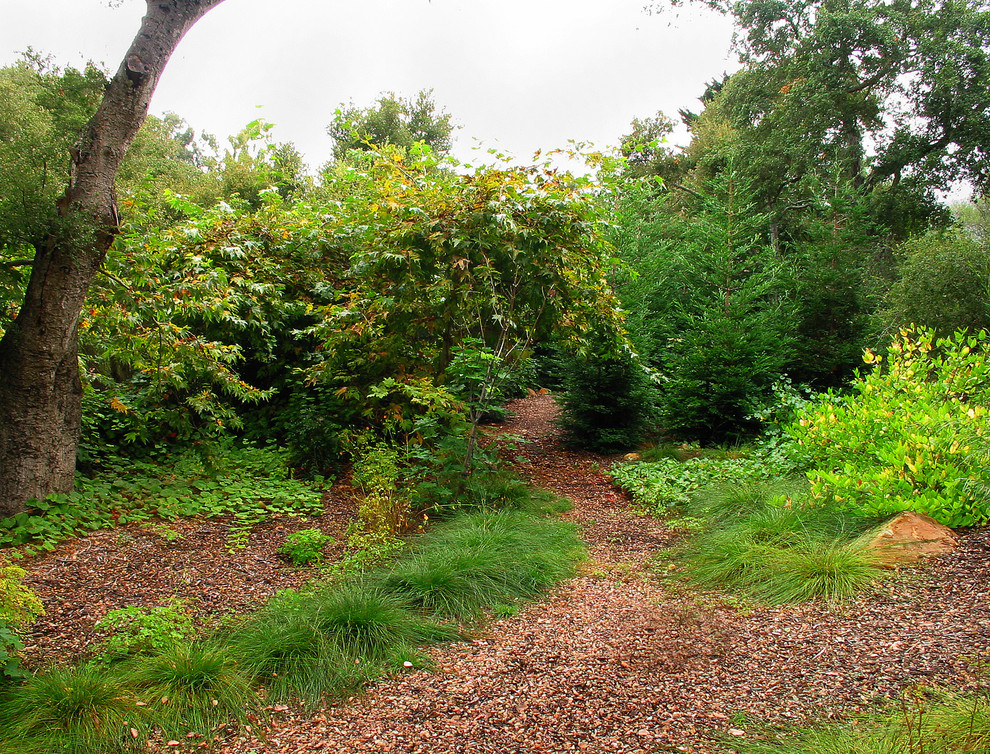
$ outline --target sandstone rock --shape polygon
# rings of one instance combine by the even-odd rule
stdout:
[[[908,511],[899,514],[879,528],[869,541],[868,548],[876,549],[879,565],[890,568],[912,564],[928,557],[952,552],[957,547],[958,539],[952,530],[926,515]]]

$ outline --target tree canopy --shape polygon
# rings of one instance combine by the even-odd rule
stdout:
[[[438,108],[432,97],[432,90],[418,92],[415,98],[404,98],[390,92],[381,95],[373,106],[361,108],[352,103],[337,109],[327,131],[334,141],[333,154],[336,160],[343,160],[350,150],[363,151],[387,145],[392,145],[408,149],[417,143],[426,143],[435,153],[444,154],[449,151],[454,127],[450,114]]]

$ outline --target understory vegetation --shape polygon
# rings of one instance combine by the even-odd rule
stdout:
[[[101,623],[107,637],[97,655],[76,667],[44,669],[0,696],[0,714],[5,722],[0,738],[3,752],[111,752],[143,750],[149,737],[210,745],[227,723],[246,725],[262,716],[261,693],[266,703],[303,701],[311,706],[352,693],[368,680],[406,668],[430,666],[423,647],[466,638],[489,617],[509,614],[574,574],[583,552],[575,526],[545,517],[545,511],[560,507],[543,496],[517,495],[515,507],[461,513],[415,539],[387,564],[314,579],[299,591],[283,591],[253,614],[238,617],[198,638],[180,604],[114,611]]]
[[[848,603],[882,576],[868,539],[876,526],[903,510],[926,514],[953,528],[990,523],[990,203],[990,52],[986,3],[706,1],[736,21],[740,69],[699,91],[700,112],[679,111],[690,143],[673,148],[674,122],[662,113],[636,119],[617,145],[600,152],[571,151],[587,168],[570,174],[545,155],[520,164],[493,152],[470,166],[451,157],[454,120],[424,91],[412,99],[385,93],[369,107],[341,106],[328,126],[334,158],[314,170],[261,119],[220,143],[173,114],[147,119],[116,176],[120,219],[98,229],[65,213],[73,148],[104,95],[109,78],[97,65],[63,68],[33,51],[0,70],[0,360],[4,364],[51,332],[26,326],[50,294],[31,294],[52,248],[70,247],[78,260],[102,237],[80,311],[71,311],[62,390],[28,386],[60,400],[46,422],[20,421],[36,409],[9,367],[1,375],[0,461],[0,753],[140,751],[150,739],[209,745],[227,723],[257,726],[270,699],[316,706],[387,672],[428,665],[424,646],[461,639],[488,619],[508,614],[573,574],[582,550],[574,528],[549,516],[560,502],[539,497],[508,470],[523,439],[490,434],[511,398],[553,390],[565,443],[602,454],[632,453],[607,471],[641,515],[660,516],[686,533],[682,547],[656,567],[676,589],[721,590],[773,606],[808,600]],[[332,483],[347,485],[360,502],[346,532],[332,543],[318,528],[297,530],[278,552],[292,567],[324,569],[303,589],[277,595],[256,612],[203,631],[182,602],[114,609],[100,622],[101,650],[77,667],[23,668],[18,660],[31,625],[44,610],[17,559],[42,557],[86,532],[128,525],[152,527],[167,539],[177,519],[224,517],[230,523],[224,548],[235,558],[255,526],[274,516],[315,517]],[[928,700],[868,732],[808,733],[793,751],[987,751],[986,694]],[[947,207],[940,197],[964,183],[975,200]],[[40,459],[53,469],[18,477],[21,461]],[[323,564],[331,545],[345,553]]]

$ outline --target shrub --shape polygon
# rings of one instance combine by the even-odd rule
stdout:
[[[346,428],[358,418],[354,406],[324,384],[306,385],[300,383],[290,384],[288,397],[275,419],[276,430],[287,446],[292,464],[299,467],[308,475],[327,475],[331,472],[336,472],[345,456],[345,449],[341,441]]]
[[[399,454],[396,449],[381,443],[361,452],[354,463],[353,482],[365,495],[359,507],[358,516],[367,532],[371,534],[395,536],[408,524],[409,502],[407,497],[398,491],[400,476]]]
[[[686,196],[669,197],[667,211],[658,213],[655,197],[619,208],[619,246],[635,272],[618,290],[644,360],[659,374],[656,404],[662,430],[679,440],[718,444],[754,436],[759,426],[750,418],[754,409],[767,401],[774,378],[784,372],[795,342],[793,332],[798,325],[788,272],[780,254],[766,242],[767,216],[762,213],[751,181],[736,169],[730,156],[724,169]]]
[[[0,708],[0,719],[5,720],[0,736],[29,750],[33,747],[42,752],[64,752],[68,754],[99,754],[143,750],[147,726],[145,712],[138,699],[119,675],[105,671],[93,665],[84,665],[77,668],[55,669],[32,677],[22,685],[13,689]]]
[[[0,558],[0,678],[15,678],[23,676],[17,655],[24,647],[17,630],[33,621],[45,612],[42,603],[35,592],[20,582],[27,574],[23,569],[6,563]]]
[[[864,360],[874,369],[854,382],[851,394],[845,396],[830,392],[811,405],[787,428],[812,468],[808,473],[816,497],[866,516],[884,516],[907,510],[925,513],[950,526],[973,525],[990,519],[990,480],[984,458],[987,449],[986,420],[990,398],[990,369],[985,352],[990,340],[984,332],[973,337],[961,333],[934,341],[931,331],[907,329],[893,343],[886,358],[867,351]]]
[[[156,653],[168,650],[178,643],[187,641],[195,634],[195,627],[187,605],[177,598],[172,598],[161,604],[152,607],[132,606],[109,611],[105,617],[96,622],[95,629],[107,634],[101,643],[101,653],[107,660],[117,660],[131,655]]]
[[[900,279],[893,285],[873,319],[875,329],[885,343],[902,328],[915,325],[934,330],[938,336],[947,337],[961,329],[973,331],[990,328],[990,249],[963,233],[950,234],[932,233],[908,242],[901,247],[898,260]]]
[[[300,530],[289,535],[277,551],[279,555],[295,566],[307,566],[319,564],[324,559],[321,550],[326,543],[333,539],[319,530],[313,528]]]

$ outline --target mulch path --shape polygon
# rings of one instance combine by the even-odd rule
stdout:
[[[248,735],[230,738],[218,748],[225,754],[328,752],[408,752],[494,754],[541,752],[730,752],[732,738],[756,735],[758,728],[839,718],[900,695],[913,682],[964,687],[974,682],[970,659],[990,650],[990,528],[964,531],[958,552],[901,573],[859,601],[838,608],[817,604],[780,608],[740,607],[715,595],[699,595],[672,588],[652,577],[655,556],[677,541],[677,535],[657,521],[637,516],[601,473],[612,459],[562,449],[552,425],[553,397],[542,395],[515,402],[504,430],[523,438],[521,470],[532,482],[574,500],[574,509],[565,516],[579,523],[591,555],[581,574],[548,598],[492,625],[473,641],[432,649],[435,671],[413,671],[372,684],[362,696],[313,712],[276,708],[263,741]],[[192,600],[203,616],[243,612],[282,588],[299,586],[310,572],[288,567],[273,555],[289,531],[317,526],[339,539],[356,503],[342,484],[328,493],[326,514],[315,520],[278,519],[253,529],[247,549],[226,552],[227,521],[187,522],[169,525],[180,537],[134,528],[93,534],[45,557],[27,560],[28,583],[42,594],[48,614],[35,626],[28,661],[79,656],[93,641],[93,622],[114,607],[150,603],[174,595]]]

